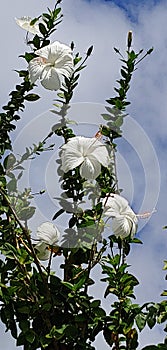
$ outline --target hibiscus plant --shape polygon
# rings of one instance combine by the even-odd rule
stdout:
[[[27,52],[22,56],[25,60],[25,68],[16,72],[22,81],[10,94],[10,99],[1,112],[1,137],[0,141],[1,157],[0,171],[1,235],[0,242],[1,256],[0,265],[1,279],[0,283],[1,319],[16,342],[16,346],[23,346],[24,350],[46,349],[51,350],[95,349],[94,341],[100,332],[111,349],[137,349],[139,345],[138,334],[146,325],[151,328],[158,322],[164,322],[167,318],[166,310],[167,306],[166,301],[159,303],[147,303],[140,305],[133,302],[135,295],[134,287],[140,282],[128,270],[127,257],[133,244],[141,244],[140,240],[135,237],[140,216],[133,211],[128,202],[121,194],[116,173],[116,139],[122,136],[121,127],[126,116],[127,96],[132,76],[139,61],[152,52],[152,48],[142,55],[142,50],[136,53],[132,48],[132,32],[128,32],[127,49],[124,56],[115,48],[122,61],[121,76],[115,89],[117,95],[106,100],[106,111],[102,114],[103,122],[93,137],[76,135],[68,118],[68,109],[86,62],[93,50],[93,46],[89,47],[84,58],[75,52],[75,46],[73,42],[69,45],[56,41],[51,42],[50,37],[62,21],[61,0],[57,0],[53,10],[50,9],[37,18],[24,17],[16,19],[16,23],[27,32]],[[59,149],[58,170],[59,181],[54,186],[60,186],[62,193],[57,199],[60,208],[38,226],[35,237],[30,220],[35,217],[36,211],[33,200],[35,195],[29,187],[19,191],[19,182],[23,176],[25,163],[33,158],[42,157],[44,151],[52,151],[56,149],[55,137],[61,139],[62,144]],[[58,123],[54,125],[44,139],[26,148],[25,152],[19,157],[14,154],[10,133],[15,129],[27,102],[37,101],[40,97],[33,91],[40,81],[44,89],[55,91],[54,112],[59,118]],[[103,300],[96,299],[91,290],[92,285],[98,286],[98,279],[104,282],[104,298],[111,296],[112,304],[105,310],[102,306]],[[167,349],[167,343],[165,339],[162,344],[148,346],[143,349]],[[63,233],[56,223],[65,216]],[[93,272],[98,267],[102,273],[94,278]],[[39,195],[43,193],[41,188]]]

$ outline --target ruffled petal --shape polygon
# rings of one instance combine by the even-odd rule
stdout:
[[[123,197],[117,194],[110,194],[110,196],[105,198],[103,201],[104,212],[103,212],[105,216],[113,217],[112,218],[112,228],[113,232],[117,237],[121,237],[123,239],[129,235],[134,236],[137,230],[137,224],[138,222],[136,214],[133,211],[128,204],[128,201]]]
[[[29,32],[35,35],[35,34],[40,35],[38,20],[35,24],[31,25],[30,24],[32,20],[32,18],[27,16],[24,16],[20,18],[15,18],[16,22],[20,27],[28,32]]]
[[[76,155],[73,155],[69,153],[67,154],[64,152],[62,152],[62,158],[61,156],[62,161],[62,165],[61,167],[62,169],[65,173],[71,170],[72,170],[78,166],[81,165],[84,160],[84,158],[82,157],[77,158]]]
[[[90,179],[91,180],[96,179],[99,175],[101,171],[101,166],[99,162],[93,158],[93,159],[86,157],[80,168],[80,173],[81,177],[82,177],[88,180]]]
[[[99,144],[102,145],[100,141],[98,141],[96,137],[92,138],[80,137],[80,141],[82,145],[83,149],[83,151],[85,154],[86,155],[92,154],[94,150],[98,148]]]
[[[35,52],[38,56],[45,58],[51,63],[54,64],[56,60],[60,59],[60,63],[62,59],[66,54],[70,54],[70,57],[72,57],[71,52],[71,48],[68,46],[57,41],[54,42],[40,49]]]
[[[128,204],[128,201],[123,197],[117,194],[110,194],[108,198],[107,196],[103,201],[104,210],[104,214],[108,216],[114,217],[123,213],[126,214],[129,209],[131,210],[131,209]],[[133,214],[135,213],[132,210]]]
[[[94,156],[104,167],[108,167],[109,163],[110,163],[110,159],[107,149],[105,145],[102,144],[100,145],[92,152],[92,156]]]
[[[57,243],[55,242],[58,242],[60,235],[59,231],[58,230],[53,224],[49,222],[46,222],[42,224],[37,228],[37,235],[38,239],[46,244],[53,245]]]
[[[35,51],[35,54],[41,57],[46,59],[47,60],[49,56],[50,50],[52,44],[48,44],[50,45],[47,45],[42,48]]]
[[[37,79],[40,79],[42,73],[45,66],[40,62],[40,58],[36,58],[32,59],[29,63],[29,64],[28,68],[30,80],[32,84],[36,82]]]
[[[123,239],[129,235],[130,233],[131,235],[132,223],[132,222],[125,217],[123,216],[118,216],[112,220],[112,230],[115,236],[120,237]]]
[[[81,164],[80,172],[81,176],[85,178],[86,179],[95,179],[100,174],[101,170],[101,165],[99,160],[92,153],[95,149],[101,147],[99,148],[104,147],[103,160],[106,165],[106,154],[108,158],[108,153],[105,146],[95,138],[86,138],[81,136],[77,136],[70,139],[69,140],[66,144],[61,147],[63,151],[61,156],[62,160],[62,169],[66,172],[71,169],[73,169]],[[101,156],[102,158],[102,153]]]
[[[80,145],[78,137],[72,137],[67,143],[61,147],[62,149],[61,157],[62,163],[62,169],[64,172],[68,172],[68,171],[73,169],[80,165],[81,165],[84,160],[84,158],[80,149]]]
[[[51,90],[56,90],[60,89],[61,85],[61,80],[59,74],[58,74],[56,69],[52,67],[48,66],[46,66],[43,70],[41,76],[41,83],[44,88]]]

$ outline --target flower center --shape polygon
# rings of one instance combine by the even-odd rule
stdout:
[[[46,58],[40,57],[38,57],[38,61],[39,65],[43,65],[46,64]]]

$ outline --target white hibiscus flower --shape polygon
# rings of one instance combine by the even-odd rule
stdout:
[[[37,229],[37,236],[40,242],[35,245],[35,249],[37,250],[37,255],[40,260],[45,260],[49,259],[50,255],[49,246],[55,246],[59,240],[60,236],[60,232],[58,230],[52,223],[48,222],[44,222],[44,223],[40,225]]]
[[[137,230],[137,222],[138,224],[137,216],[130,207],[127,200],[121,196],[117,194],[110,194],[110,196],[105,198],[103,201],[104,211],[104,215],[112,218],[112,230],[115,236],[120,237],[123,239],[129,235],[130,234],[132,238],[135,234]]]
[[[36,35],[41,35],[40,31],[39,30],[39,21],[36,21],[32,26],[31,24],[32,18],[28,16],[24,16],[20,18],[15,18],[16,23],[23,29],[35,35],[38,34]]]
[[[70,139],[66,144],[61,147],[62,149],[61,157],[62,163],[62,169],[65,173],[72,170],[78,166],[80,166],[80,173],[81,177],[87,179],[87,180],[92,179],[96,179],[99,175],[101,171],[101,165],[108,167],[110,160],[108,152],[106,146],[101,143],[97,138],[89,138],[78,136]]]
[[[72,53],[70,47],[59,42],[55,40],[55,42],[44,47],[36,51],[35,53],[38,57],[31,60],[28,67],[30,79],[31,83],[35,83],[37,79],[40,79],[42,86],[47,89],[52,90],[58,90],[61,86],[64,76],[68,78],[70,77],[73,71],[73,60]]]

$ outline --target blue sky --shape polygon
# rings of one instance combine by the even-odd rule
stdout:
[[[127,17],[131,19],[132,22],[134,22],[138,21],[138,15],[142,7],[143,8],[148,8],[150,9],[157,4],[163,2],[160,0],[119,0],[84,0],[90,2],[95,2],[113,4],[124,10],[124,13],[125,11]]]
[[[105,99],[113,95],[115,82],[119,77],[120,62],[114,52],[113,47],[117,47],[124,52],[126,48],[126,37],[129,30],[133,30],[133,49],[138,50],[142,48],[146,50],[154,46],[153,54],[144,60],[134,75],[128,98],[132,103],[128,110],[129,114],[124,126],[124,137],[120,140],[117,154],[119,183],[123,190],[123,194],[130,202],[134,210],[141,212],[151,210],[156,206],[157,211],[149,221],[141,221],[137,236],[143,241],[143,246],[134,247],[128,261],[132,266],[132,270],[141,283],[136,290],[138,303],[153,300],[160,300],[160,293],[166,287],[165,274],[162,270],[163,260],[167,258],[167,233],[161,229],[167,224],[166,205],[167,170],[166,165],[167,96],[167,34],[166,30],[167,5],[165,1],[137,1],[64,0],[62,4],[64,15],[64,21],[52,39],[68,44],[73,40],[78,50],[84,55],[88,47],[94,43],[94,51],[88,62],[88,66],[81,76],[79,87],[75,94],[69,116],[79,122],[76,132],[92,136],[98,124],[101,123],[100,114],[104,112],[105,104]],[[18,27],[15,23],[14,17],[20,17],[24,15],[37,16],[46,9],[46,4],[39,0],[28,0],[17,0],[13,2],[6,0],[3,4],[3,10],[0,14],[0,24],[1,32],[0,43],[2,50],[0,72],[3,83],[0,100],[2,106],[7,100],[9,91],[11,91],[18,80],[13,69],[22,69],[26,68],[22,59],[17,57],[27,49],[25,42],[25,32]],[[49,112],[56,94],[46,91],[39,85],[35,90],[43,97],[37,103],[27,105],[24,116],[18,125],[18,131],[14,135],[16,152],[21,154],[24,147],[38,141],[55,122],[53,115]],[[32,177],[35,171],[42,184],[46,185],[49,195],[45,197],[47,210],[43,208],[42,202],[36,201],[39,209],[38,216],[31,223],[34,234],[36,226],[42,222],[49,220],[55,207],[52,174],[55,170],[55,156],[51,154],[45,159],[46,171],[42,170],[43,164],[39,164],[40,175],[32,165],[25,183],[37,186]],[[160,342],[163,338],[162,329],[156,328],[152,332],[147,329],[141,335],[141,346],[155,342]],[[16,348],[9,334],[4,334],[4,329],[1,325],[1,343],[4,350],[12,350]],[[96,343],[97,350],[107,350],[108,346],[99,337]],[[98,295],[102,297],[104,288],[99,284]],[[110,305],[110,300],[106,299],[103,305],[108,309]],[[54,6],[54,0],[47,0],[47,6]],[[124,4],[128,4],[129,12],[123,10]],[[94,271],[96,277],[99,271]]]

